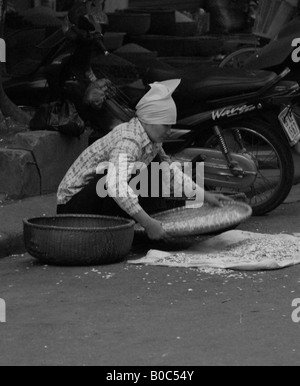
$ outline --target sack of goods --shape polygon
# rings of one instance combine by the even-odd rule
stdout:
[[[80,137],[84,133],[85,129],[85,125],[83,121],[80,117],[76,109],[74,104],[68,101],[62,102],[56,102],[49,104],[41,106],[33,118],[30,123],[30,127],[32,131],[42,131],[46,130],[51,131],[56,131],[68,136],[75,137]]]

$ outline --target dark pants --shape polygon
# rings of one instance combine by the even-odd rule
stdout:
[[[117,217],[130,218],[130,216],[120,208],[114,199],[110,197],[100,198],[97,194],[96,189],[98,181],[103,177],[97,176],[80,192],[71,199],[67,204],[57,206],[57,214],[99,215]],[[153,198],[139,198],[139,202],[143,209],[150,215],[163,211],[168,209],[166,200],[162,198]]]

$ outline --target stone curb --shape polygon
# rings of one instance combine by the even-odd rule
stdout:
[[[13,235],[7,235],[3,233],[0,234],[0,258],[2,258],[16,254],[20,254],[25,252],[25,247],[23,237],[23,232],[18,233],[20,234],[17,233]]]
[[[25,247],[23,237],[23,219],[44,216],[44,215],[49,216],[55,215],[56,209],[56,195],[49,195],[47,196],[40,196],[7,204],[0,206],[0,258],[16,254],[21,254],[25,252]]]

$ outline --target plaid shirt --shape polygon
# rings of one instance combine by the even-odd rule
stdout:
[[[139,203],[138,197],[128,185],[130,174],[136,164],[141,162],[149,166],[156,156],[160,156],[161,161],[172,163],[171,159],[167,156],[163,149],[162,144],[157,144],[152,142],[138,119],[134,118],[128,123],[123,124],[117,127],[109,134],[96,142],[84,151],[71,167],[64,178],[59,187],[57,196],[59,205],[63,205],[67,203],[87,185],[97,175],[97,171],[102,166],[108,162],[114,164],[117,172],[116,177],[119,182],[118,187],[117,197],[113,196],[119,206],[132,217],[139,213],[142,209]],[[175,182],[178,181],[182,190],[182,178],[184,178],[184,184],[190,184],[194,189],[195,185],[189,177],[183,175],[182,171],[178,168],[175,173]],[[128,170],[119,165],[119,156],[127,154]],[[110,194],[110,188],[108,182],[108,191]],[[127,195],[123,194],[128,191]]]

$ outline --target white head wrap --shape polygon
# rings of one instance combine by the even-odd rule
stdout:
[[[180,84],[182,80],[177,79],[161,82],[157,82],[150,85],[151,89],[140,101],[137,106],[137,116],[143,123],[157,125],[173,125],[177,123],[177,108],[172,96],[174,92]]]

